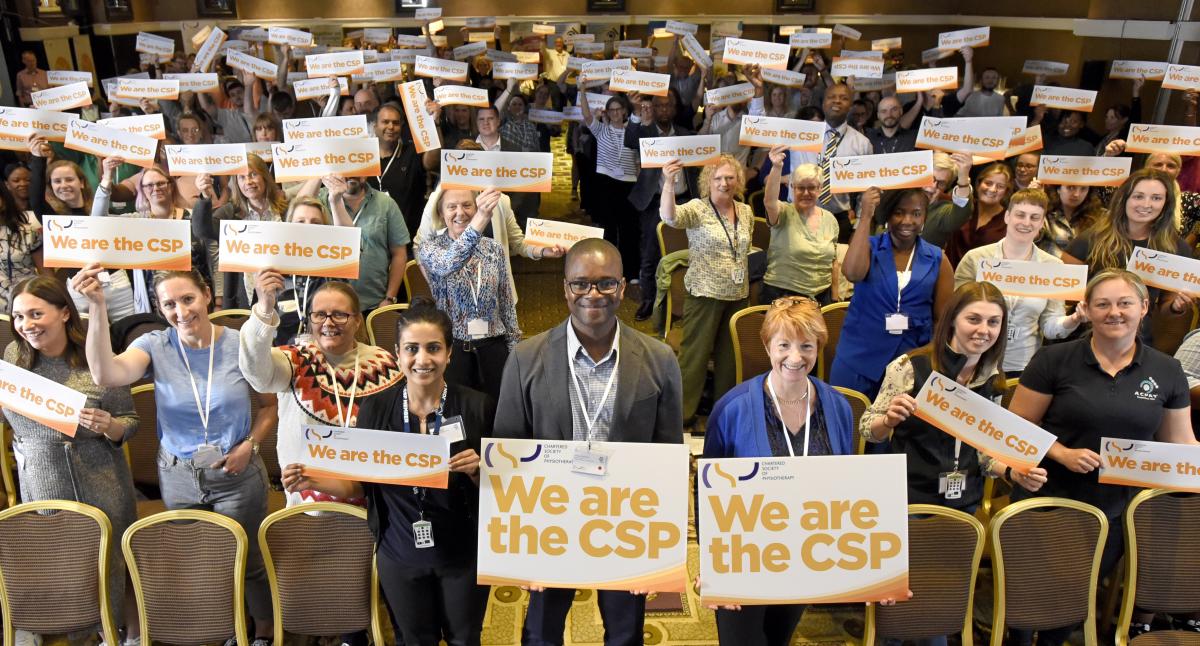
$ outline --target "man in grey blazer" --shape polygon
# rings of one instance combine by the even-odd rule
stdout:
[[[570,316],[566,323],[518,344],[505,365],[493,436],[497,438],[629,442],[682,443],[681,375],[677,360],[668,346],[618,322],[616,315],[625,290],[620,252],[614,245],[601,239],[586,239],[575,244],[566,256],[564,288]],[[571,589],[532,590],[521,642],[526,646],[561,645],[567,615],[575,593]],[[605,646],[642,645],[646,596],[622,591],[598,591],[597,600],[605,628]]]

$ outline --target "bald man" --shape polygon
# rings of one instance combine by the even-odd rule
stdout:
[[[871,143],[874,154],[888,154],[912,151],[916,149],[917,130],[904,127],[904,121],[910,117],[904,113],[901,103],[894,95],[882,98],[877,107],[877,115],[879,126],[874,128],[868,128],[865,133]],[[913,118],[920,109],[919,103],[913,103],[913,109],[909,112],[914,112]]]

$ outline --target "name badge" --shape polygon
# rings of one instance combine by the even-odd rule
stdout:
[[[432,526],[430,522],[422,520],[418,520],[412,524],[415,547],[419,549],[430,548],[434,546],[434,541],[432,535]]]
[[[465,439],[462,416],[454,416],[444,419],[439,431],[439,435],[446,438],[451,444]]]
[[[888,333],[896,335],[901,334],[908,329],[908,316],[898,313],[895,313],[885,316],[885,328]]]
[[[733,283],[738,285],[742,284],[745,280],[745,268],[741,267],[737,267],[732,270],[731,274],[731,278]]]
[[[609,456],[608,454],[585,447],[581,447],[575,450],[572,461],[571,468],[572,472],[582,473],[600,476],[606,475]]]
[[[939,474],[939,493],[943,493],[947,500],[952,500],[961,499],[966,487],[966,472],[952,471]]]
[[[489,331],[489,323],[485,320],[476,318],[468,321],[467,328],[468,336],[473,339],[483,338],[487,336]]]
[[[202,468],[212,468],[223,459],[224,455],[218,446],[209,444],[202,444],[197,447],[192,457],[192,461],[195,466]]]

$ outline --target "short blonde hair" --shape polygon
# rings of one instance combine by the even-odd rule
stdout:
[[[800,181],[809,180],[814,180],[819,184],[823,182],[823,175],[819,165],[811,163],[805,163],[799,165],[791,171],[790,186],[796,186]]]
[[[723,153],[712,163],[704,166],[699,177],[699,190],[701,199],[708,199],[710,194],[710,186],[713,176],[718,169],[725,166],[733,167],[738,187],[734,196],[739,199],[743,197],[746,183],[744,166],[732,154]]]
[[[1148,288],[1139,276],[1127,270],[1118,268],[1104,269],[1091,278],[1086,285],[1084,303],[1090,303],[1095,290],[1100,284],[1114,280],[1121,280],[1130,286],[1137,294],[1140,300],[1144,302],[1149,300]]]
[[[957,167],[953,161],[951,155],[940,151],[934,152],[934,166],[935,170],[940,169],[950,171],[949,184],[953,184],[956,182],[958,173]]]
[[[300,196],[293,199],[290,203],[288,207],[285,219],[286,222],[291,222],[294,212],[300,207],[311,207],[316,208],[322,213],[322,223],[326,225],[331,225],[331,216],[329,210],[323,201],[311,196]]]
[[[768,310],[760,332],[761,339],[764,346],[768,346],[771,338],[780,333],[793,338],[811,339],[817,341],[818,353],[824,348],[828,340],[828,331],[820,307],[816,301],[807,298],[791,297],[784,297],[775,301],[781,305],[772,305]]]

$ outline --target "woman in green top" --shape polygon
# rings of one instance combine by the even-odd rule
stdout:
[[[782,296],[801,295],[812,298],[824,306],[840,299],[837,278],[836,246],[839,228],[835,216],[816,204],[822,181],[820,167],[810,163],[800,165],[791,172],[792,203],[779,202],[782,167],[789,148],[777,145],[769,150],[771,170],[767,177],[764,195],[764,205],[771,232],[767,268],[760,293],[760,304],[770,304]]]

